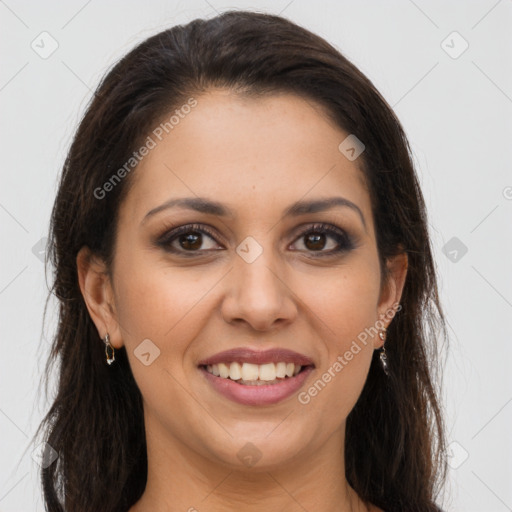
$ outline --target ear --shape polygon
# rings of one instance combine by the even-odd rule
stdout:
[[[400,302],[406,278],[408,266],[408,257],[406,252],[404,251],[388,259],[387,262],[388,276],[381,290],[378,306],[378,314],[379,320],[383,323],[385,328],[389,326]],[[376,343],[380,342],[380,337],[375,338]],[[384,344],[381,343],[374,348],[379,348]]]
[[[89,313],[98,331],[99,338],[103,339],[108,332],[111,344],[116,348],[120,348],[123,344],[115,307],[113,288],[104,261],[92,253],[88,247],[84,246],[80,250],[76,258],[79,286]]]

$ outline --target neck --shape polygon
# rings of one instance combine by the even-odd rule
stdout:
[[[158,432],[158,426],[147,430],[148,475],[146,488],[142,497],[129,512],[142,512],[148,510],[155,512],[169,512],[180,511],[197,512],[232,511],[243,510],[247,512],[302,512],[306,510],[321,510],[325,512],[364,512],[368,510],[346,480],[344,461],[344,424],[342,431],[336,431],[324,445],[300,457],[276,466],[233,467],[199,454],[194,449],[166,436],[164,431]]]

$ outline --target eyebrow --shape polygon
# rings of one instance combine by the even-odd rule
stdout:
[[[233,210],[219,202],[200,197],[188,197],[169,200],[151,210],[146,214],[141,223],[142,224],[149,218],[162,211],[168,209],[175,207],[180,207],[202,213],[215,215],[221,217],[229,217],[233,218],[236,216]],[[311,200],[301,200],[294,203],[285,210],[283,218],[300,216],[301,215],[322,212],[333,208],[337,206],[350,208],[358,214],[366,230],[367,228],[365,218],[360,208],[354,202],[342,197],[330,197],[330,198]]]

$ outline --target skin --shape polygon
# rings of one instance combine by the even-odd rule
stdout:
[[[312,358],[316,367],[300,391],[306,390],[346,352],[360,333],[382,319],[386,328],[391,320],[385,316],[400,299],[407,270],[406,253],[387,262],[392,275],[382,288],[370,198],[356,160],[350,162],[337,148],[347,135],[329,120],[319,105],[290,94],[245,98],[225,90],[213,90],[197,97],[198,105],[138,164],[133,185],[120,209],[112,277],[107,276],[103,262],[83,247],[77,258],[80,287],[101,339],[108,332],[115,349],[125,345],[133,373],[143,397],[148,455],[148,482],[143,496],[130,512],[246,510],[287,511],[322,510],[327,512],[379,510],[362,501],[345,480],[344,451],[345,422],[365,383],[374,350],[383,346],[379,336],[370,336],[350,362],[305,406],[294,395],[272,406],[246,406],[231,401],[214,391],[197,367],[199,361],[220,351],[237,347],[292,349]],[[172,254],[155,243],[166,230],[191,223],[206,224],[216,236],[203,235],[194,256],[186,258],[187,245],[175,238],[172,244],[181,254]],[[178,207],[163,210],[142,222],[147,212],[173,198],[196,196],[220,202],[232,209],[235,216],[223,218]],[[283,212],[294,201],[340,196],[358,205],[365,219],[366,227],[356,212],[346,206],[284,219]],[[333,225],[350,234],[356,247],[324,258],[314,256],[335,249],[339,243],[327,233],[323,246],[309,243],[305,231],[317,221]],[[235,249],[249,235],[263,247],[263,253],[251,264],[239,256]],[[133,352],[147,338],[160,349],[160,355],[146,367]],[[247,442],[256,446],[262,457],[251,467],[246,467],[236,455]]]

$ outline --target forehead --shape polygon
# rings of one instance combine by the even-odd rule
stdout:
[[[259,215],[276,214],[298,200],[340,195],[357,204],[368,218],[371,207],[362,172],[357,161],[350,161],[339,151],[338,146],[348,135],[333,123],[320,105],[295,95],[282,93],[256,97],[241,96],[225,90],[214,90],[196,97],[197,106],[182,111],[180,116],[174,116],[172,125],[167,125],[168,133],[157,126],[149,135],[153,140],[152,148],[133,172],[133,183],[121,208],[121,217],[140,222],[147,211],[172,198],[199,196],[225,203],[237,215],[243,216],[250,211]],[[163,116],[163,123],[168,122],[175,110]],[[161,140],[155,134],[160,134]]]

